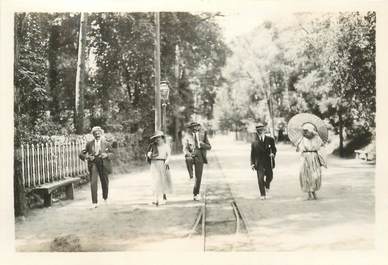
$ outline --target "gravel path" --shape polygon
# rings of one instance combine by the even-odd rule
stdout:
[[[274,179],[271,185],[271,199],[263,201],[258,199],[259,195],[256,173],[249,168],[250,144],[233,142],[232,137],[217,137],[214,145],[218,147],[214,151],[220,161],[224,173],[227,177],[235,199],[238,203],[247,223],[250,236],[257,251],[329,250],[372,249],[374,245],[374,180],[375,166],[353,159],[344,160],[329,156],[328,164],[329,168],[324,171],[322,188],[318,193],[319,200],[315,201],[305,201],[306,196],[300,189],[298,175],[299,156],[290,145],[278,145],[277,165],[274,174]]]
[[[213,148],[209,153],[209,163],[204,170],[204,185],[208,190],[208,250],[225,251],[241,250],[272,251],[372,249],[374,240],[374,175],[375,167],[356,160],[342,160],[331,157],[329,161],[329,168],[324,174],[322,187],[318,194],[319,201],[306,201],[304,194],[300,191],[298,177],[298,156],[290,145],[278,145],[277,167],[275,171],[270,200],[260,201],[255,173],[249,167],[249,144],[234,141],[230,136],[218,136],[210,140]],[[192,197],[193,181],[189,180],[182,156],[174,156],[171,167],[173,175],[174,194],[169,197],[168,204],[157,207],[151,205],[150,178],[148,171],[112,176],[110,183],[110,203],[94,209],[88,209],[91,203],[89,185],[83,187],[75,192],[75,201],[61,201],[48,208],[32,210],[26,220],[16,222],[16,251],[54,251],[67,246],[58,239],[69,238],[77,246],[69,249],[76,251],[192,251],[196,252],[203,251],[203,240],[199,233],[187,238],[195,222],[201,206],[201,202],[193,202]],[[246,246],[247,239],[245,235],[239,238],[234,235],[234,225],[227,221],[233,219],[230,205],[233,200],[237,203],[245,220],[251,246]],[[53,247],[55,238],[57,246]],[[239,241],[245,244],[239,245]]]

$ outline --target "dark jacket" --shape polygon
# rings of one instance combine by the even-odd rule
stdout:
[[[268,136],[265,136],[264,141],[260,141],[258,137],[257,135],[256,138],[254,142],[252,142],[251,147],[251,157],[250,159],[251,165],[255,165],[256,170],[260,167],[262,167],[268,170],[272,169],[270,168],[275,168],[275,160],[273,156],[272,160],[272,166],[271,163],[271,159],[270,155],[271,153],[275,155],[276,155],[277,150],[275,146],[275,142],[273,138]]]
[[[186,157],[192,157],[198,161],[203,163],[206,164],[208,163],[207,156],[207,151],[211,149],[211,145],[208,138],[207,133],[206,131],[202,132],[201,130],[198,134],[199,136],[199,141],[200,145],[199,148],[195,148],[194,145],[194,138],[192,133],[188,133],[183,141],[183,150]]]
[[[104,173],[109,175],[112,171],[111,160],[113,156],[112,148],[111,147],[109,143],[102,139],[101,138],[100,149],[100,153],[104,152],[109,156],[103,159],[102,160]],[[83,162],[87,157],[87,155],[91,156],[95,156],[95,151],[94,153],[95,147],[95,139],[94,139],[90,141],[89,141],[79,155],[79,157]],[[88,168],[90,172],[94,162],[93,160],[88,160]]]
[[[150,143],[147,148],[146,155],[145,153],[146,161],[150,164],[151,164],[151,160],[159,155],[157,144],[154,140],[153,142]],[[152,152],[151,157],[148,157],[148,152]]]

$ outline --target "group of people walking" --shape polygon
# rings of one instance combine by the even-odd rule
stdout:
[[[324,143],[318,133],[317,128],[315,125],[309,122],[304,122],[300,129],[300,137],[295,139],[296,151],[301,153],[301,159],[299,175],[300,186],[303,192],[307,193],[307,200],[317,199],[317,195],[316,192],[320,189],[322,180],[322,172],[321,167],[327,167],[325,159],[321,153],[320,150]],[[257,172],[257,176],[260,195],[260,199],[263,200],[270,198],[269,192],[270,190],[270,184],[273,178],[273,170],[275,167],[275,158],[277,150],[275,145],[275,141],[272,137],[265,135],[265,126],[261,123],[256,126],[256,137],[251,146],[251,154],[250,158],[251,164],[251,168]]]
[[[147,160],[150,164],[152,181],[152,190],[154,198],[152,203],[157,206],[160,204],[165,204],[167,200],[167,194],[172,193],[172,188],[171,175],[169,167],[169,159],[171,155],[171,151],[169,146],[166,142],[165,135],[160,131],[156,131],[154,135],[150,138],[151,142],[146,155]],[[189,130],[183,140],[183,151],[185,158],[185,160],[190,179],[196,178],[195,179],[193,190],[193,200],[198,201],[202,179],[204,164],[207,164],[207,151],[211,149],[211,146],[206,131],[201,131],[201,125],[196,122],[192,122],[187,126]]]
[[[297,134],[292,137],[297,151],[301,153],[301,160],[299,176],[300,185],[303,192],[307,193],[307,200],[317,199],[317,191],[321,188],[322,176],[321,167],[326,167],[326,161],[319,151],[324,143],[319,130],[322,127],[318,127],[312,122],[303,122],[297,129]],[[150,173],[152,180],[153,205],[158,206],[167,202],[167,196],[173,192],[170,164],[171,158],[171,150],[163,131],[156,131],[150,138],[150,142],[146,154],[147,161],[150,165]],[[92,208],[96,208],[98,204],[97,193],[97,182],[100,177],[104,203],[108,202],[109,175],[111,171],[111,160],[113,153],[111,147],[102,137],[103,130],[99,127],[93,127],[92,132],[94,139],[86,144],[85,148],[79,155],[80,159],[88,161],[92,202]],[[274,138],[266,134],[266,127],[260,122],[256,127],[255,140],[251,143],[250,160],[251,169],[256,171],[259,191],[261,201],[270,198],[270,190],[277,151]],[[198,201],[202,179],[204,164],[207,164],[207,152],[211,147],[206,131],[201,130],[201,124],[192,121],[187,127],[188,131],[182,140],[186,166],[190,180],[195,178],[193,189],[193,200]]]

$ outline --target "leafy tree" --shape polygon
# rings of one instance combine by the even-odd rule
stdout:
[[[353,12],[351,13],[298,13],[286,18],[274,21],[266,21],[248,34],[238,37],[232,44],[234,54],[227,64],[225,74],[230,83],[240,84],[229,80],[238,80],[251,79],[251,84],[240,85],[239,91],[252,101],[247,102],[248,111],[245,117],[255,121],[264,110],[251,107],[256,106],[261,102],[267,101],[267,112],[276,117],[283,117],[287,120],[296,113],[305,112],[310,112],[328,120],[340,137],[340,149],[342,151],[345,135],[351,138],[361,134],[370,134],[374,127],[375,103],[375,13],[371,12],[363,13]]]
[[[315,69],[310,71],[304,78],[298,81],[299,87],[309,87],[309,94],[315,95],[310,101],[310,109],[324,117],[328,118],[338,134],[340,139],[340,154],[343,154],[345,132],[350,136],[356,136],[370,131],[375,125],[374,121],[375,111],[375,14],[371,12],[363,14],[357,13],[340,13],[334,16],[326,16],[322,19],[313,19],[314,31],[308,32],[314,54]]]
[[[88,26],[86,66],[88,78],[85,89],[85,102],[86,128],[97,124],[115,130],[123,129],[127,131],[146,130],[146,135],[153,131],[154,85],[154,22],[152,13],[90,13]],[[75,85],[80,19],[80,13],[17,13],[15,17],[15,122],[17,129],[17,137],[25,139],[33,135],[69,133],[74,132]],[[227,48],[223,42],[220,30],[213,20],[214,14],[161,13],[162,78],[170,81],[171,91],[170,106],[167,114],[169,132],[176,135],[184,123],[188,121],[194,112],[209,118],[213,116],[213,109],[216,87],[222,85],[221,68],[225,62]],[[196,83],[200,87],[197,91],[192,90]],[[198,98],[196,108],[194,108],[194,97]]]

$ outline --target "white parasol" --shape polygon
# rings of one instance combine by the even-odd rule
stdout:
[[[302,127],[305,123],[310,123],[314,125],[317,130],[318,135],[319,135],[323,142],[327,142],[328,138],[328,131],[327,127],[322,119],[321,120],[318,116],[308,113],[302,113],[296,115],[292,117],[288,123],[288,136],[292,143],[296,144],[297,145],[303,136],[303,132]]]

